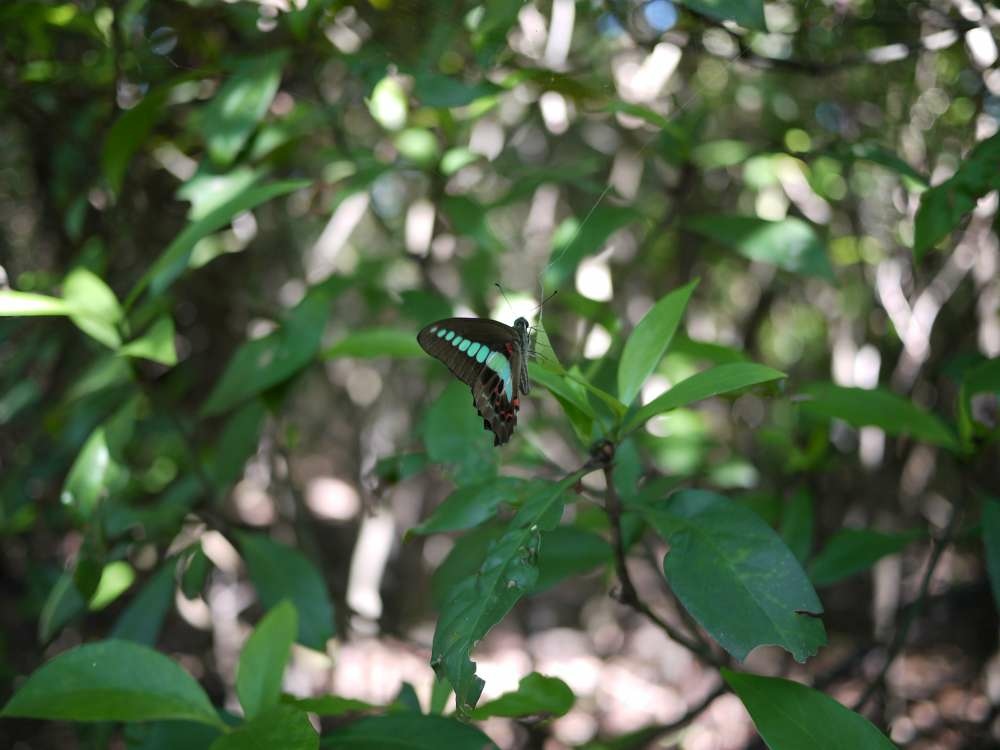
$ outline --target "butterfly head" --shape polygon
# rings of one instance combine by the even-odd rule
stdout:
[[[515,320],[514,324],[514,328],[520,333],[526,333],[529,328],[529,323],[526,318],[520,317]]]

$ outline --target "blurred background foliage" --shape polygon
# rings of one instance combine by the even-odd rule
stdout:
[[[92,0],[70,3],[9,0],[0,7],[0,387],[1,679],[5,698],[40,663],[78,643],[114,636],[157,646],[195,675],[218,706],[236,708],[235,657],[259,614],[290,597],[300,625],[285,690],[389,703],[409,681],[426,703],[432,693],[429,648],[438,606],[501,531],[488,522],[501,504],[526,505],[518,481],[563,477],[586,461],[592,440],[614,436],[615,407],[587,395],[578,380],[644,405],[704,368],[752,360],[788,374],[783,382],[655,415],[616,447],[623,495],[694,486],[720,491],[774,525],[820,590],[829,645],[804,666],[774,647],[751,654],[752,671],[793,676],[857,704],[900,745],[978,748],[999,742],[997,624],[986,567],[1000,573],[1000,518],[980,514],[987,496],[1000,497],[997,444],[1000,338],[1000,254],[996,234],[1000,101],[996,4],[976,2],[709,2],[550,0],[531,2]],[[577,697],[571,712],[545,726],[494,718],[482,725],[500,746],[573,746],[685,718],[684,748],[754,746],[750,720],[733,694],[715,696],[716,672],[607,592],[616,587],[601,475],[591,475],[540,553],[540,581],[476,653],[489,698],[511,689],[532,669],[561,677]],[[462,388],[416,346],[419,327],[447,315],[492,316],[509,324],[520,314],[545,321],[534,390],[510,445],[494,450]],[[623,384],[618,364],[628,335],[659,298],[698,279],[678,332],[654,371]],[[6,720],[0,732],[10,747],[156,746],[150,732]],[[627,517],[637,588],[664,617],[683,626],[685,613],[657,583],[664,542]],[[452,490],[496,477],[474,520],[409,534]],[[557,357],[570,376],[543,369]],[[464,536],[430,534],[478,526]]]

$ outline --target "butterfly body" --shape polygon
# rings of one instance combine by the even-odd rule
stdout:
[[[455,376],[470,386],[475,407],[484,421],[484,428],[494,433],[494,445],[504,444],[510,439],[516,425],[520,394],[529,394],[530,386],[527,375],[527,354],[530,345],[529,324],[525,318],[518,318],[512,327],[494,320],[477,318],[448,318],[428,325],[418,333],[417,341],[426,352],[443,362]]]

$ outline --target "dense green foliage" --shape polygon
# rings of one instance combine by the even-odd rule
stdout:
[[[482,748],[506,741],[517,746],[645,747],[696,722],[726,691],[736,695],[770,748],[885,748],[896,742],[972,748],[998,741],[985,686],[1000,590],[1000,251],[995,230],[1000,172],[999,8],[989,3],[562,0],[410,3],[6,0],[0,21],[0,536],[5,605],[0,657],[3,746],[246,748]],[[675,664],[678,715],[625,733],[595,695],[525,659],[517,686],[499,696],[477,663],[497,625],[529,637],[545,623],[584,631],[595,610],[606,612],[600,657],[609,662],[641,625],[691,656],[706,677],[692,693]],[[421,352],[414,336],[426,323],[454,315],[533,319],[536,354],[513,441],[495,450],[465,387]],[[436,678],[386,701],[302,685],[310,658],[336,676],[339,646],[373,636],[410,642]],[[904,655],[964,653],[920,692],[906,687]],[[915,723],[910,709],[956,689],[972,707],[940,726]],[[748,719],[723,729],[733,747]],[[963,627],[934,633],[940,619]]]

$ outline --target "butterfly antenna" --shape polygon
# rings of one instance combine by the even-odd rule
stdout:
[[[502,286],[499,282],[495,282],[494,284],[513,312],[514,307],[507,296]]]

